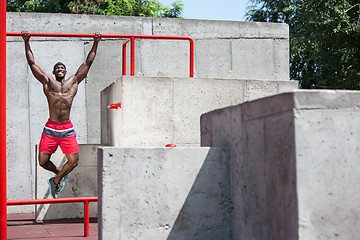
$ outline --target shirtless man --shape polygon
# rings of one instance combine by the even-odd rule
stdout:
[[[53,198],[57,198],[59,192],[64,188],[67,175],[77,166],[79,159],[79,149],[74,128],[70,120],[70,112],[73,100],[77,92],[78,85],[87,75],[91,65],[95,58],[99,41],[101,40],[100,33],[95,33],[93,46],[88,55],[86,60],[79,68],[75,74],[66,79],[65,76],[67,72],[64,64],[59,62],[54,65],[53,72],[55,79],[50,75],[46,74],[42,68],[35,62],[34,57],[29,42],[30,37],[28,31],[23,31],[22,35],[25,45],[25,52],[27,61],[35,78],[43,84],[43,92],[47,98],[50,116],[44,128],[39,146],[39,156],[38,154],[39,165],[45,169],[54,172],[55,176],[47,180],[50,188],[50,193]],[[67,158],[67,161],[61,169],[54,165],[50,158],[59,145]]]

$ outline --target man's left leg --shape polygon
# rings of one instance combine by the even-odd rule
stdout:
[[[67,161],[64,165],[60,171],[54,178],[54,181],[57,185],[61,180],[61,179],[71,172],[78,164],[79,158],[79,153],[75,153],[73,154],[66,154],[67,160]]]

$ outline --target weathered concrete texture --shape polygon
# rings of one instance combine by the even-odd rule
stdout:
[[[290,91],[297,88],[297,81],[265,81],[225,79],[159,78],[145,77],[122,77],[101,92],[102,100],[102,144],[120,147],[163,147],[168,143],[174,143],[180,146],[200,146],[200,129],[199,118],[202,113],[226,106],[238,104],[250,100],[286,91]],[[110,110],[105,108],[110,104],[122,102],[122,108],[118,110]]]
[[[360,128],[358,123],[360,119],[360,91],[296,91],[292,93],[286,93],[210,112],[201,117],[202,146],[230,147],[231,194],[234,205],[233,232],[233,239],[271,239],[282,240],[299,239],[303,240],[314,239],[357,239],[359,235],[360,193],[356,186],[360,180],[358,160],[360,156]]]
[[[97,196],[97,150],[100,145],[94,145],[80,144],[79,147],[80,150],[79,155],[79,164],[67,177],[65,187],[59,195],[60,198],[80,197],[88,197]],[[35,211],[37,220],[63,219],[72,218],[84,218],[84,207],[82,203],[67,203],[65,204],[52,204],[36,205]],[[53,177],[54,174],[41,168],[37,163],[35,166],[36,172],[35,191],[37,199],[51,198],[47,181],[48,177]],[[52,155],[51,161],[52,160],[56,166],[63,166],[67,161],[66,156],[64,156],[60,148]],[[97,217],[97,203],[90,203],[90,217]]]
[[[287,24],[216,21],[105,16],[66,14],[20,13],[8,12],[7,17],[7,32],[18,32],[26,30],[31,32],[62,33],[92,33],[97,31],[108,34],[178,35],[189,36],[195,39],[195,76],[202,78],[252,79],[287,82],[289,78],[289,68],[288,49],[289,32]],[[19,37],[7,37],[7,97],[8,161],[8,177],[9,199],[34,198],[34,145],[38,144],[42,128],[48,117],[46,98],[43,96],[41,84],[34,78],[25,60],[23,40]],[[74,102],[71,117],[77,131],[79,143],[86,144],[99,144],[101,140],[100,105],[100,92],[121,76],[121,45],[124,39],[103,39],[99,45],[97,56],[86,79],[79,86],[79,90]],[[189,43],[185,41],[151,40],[136,40],[136,56],[135,71],[137,76],[170,77],[189,77]],[[68,75],[73,74],[84,60],[92,44],[92,39],[58,38],[45,38],[33,37],[30,41],[36,60],[47,73],[51,74],[53,64],[58,61],[62,61],[67,65]],[[184,134],[171,138],[176,140],[188,136]],[[127,73],[130,72],[129,55],[128,51]],[[17,181],[19,174],[27,181]],[[134,95],[143,97],[135,89]],[[184,143],[193,139],[185,138]],[[184,127],[192,122],[184,122]]]
[[[99,239],[104,239],[173,240],[216,240],[220,239],[231,240],[231,226],[232,204],[230,199],[229,168],[229,162],[228,149],[224,148],[119,148],[101,147],[98,154],[99,180]]]

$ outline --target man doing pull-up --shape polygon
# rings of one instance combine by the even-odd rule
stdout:
[[[39,165],[45,169],[55,173],[55,176],[48,179],[48,183],[50,188],[50,193],[53,198],[57,198],[59,192],[64,188],[67,175],[77,166],[79,159],[79,149],[74,128],[70,120],[70,113],[73,100],[77,92],[78,84],[86,77],[91,66],[95,58],[99,41],[101,40],[100,33],[95,33],[93,45],[84,63],[80,66],[75,74],[66,79],[65,76],[67,72],[64,64],[59,62],[54,65],[53,72],[55,79],[50,75],[46,74],[42,68],[35,62],[33,53],[30,47],[29,41],[30,37],[29,32],[22,30],[22,35],[25,45],[25,52],[27,61],[35,78],[43,84],[43,91],[48,101],[49,113],[49,118],[43,130],[39,146],[39,156],[38,154]],[[54,165],[50,158],[59,145],[67,158],[67,161],[61,169]]]

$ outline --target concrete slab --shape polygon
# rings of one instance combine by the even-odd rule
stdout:
[[[228,152],[226,148],[119,148],[101,147],[99,151],[98,165],[99,169],[99,232],[99,239],[136,239],[140,240],[183,239],[218,239],[231,240],[230,222],[232,213],[231,201],[229,197]]]
[[[360,149],[357,144],[360,140],[360,129],[358,125],[360,118],[360,91],[297,91],[273,96],[210,112],[201,117],[202,146],[230,147],[231,181],[231,198],[234,204],[233,239],[276,239],[280,240],[335,239],[356,239],[359,233],[360,222],[356,216],[360,214],[359,207],[360,192],[355,186],[360,180],[358,173],[360,169],[357,163],[360,156]]]

